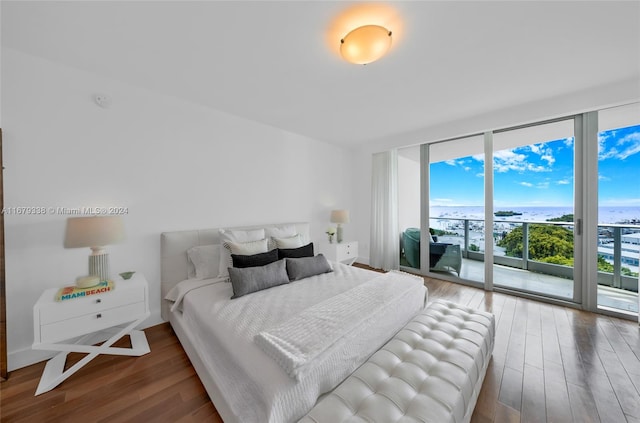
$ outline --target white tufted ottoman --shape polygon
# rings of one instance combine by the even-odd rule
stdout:
[[[493,349],[495,329],[495,322],[493,314],[439,300],[429,304],[427,308],[406,326],[340,385],[318,402],[315,406],[300,422],[309,423],[374,422],[379,423],[410,422],[457,423],[470,421]]]

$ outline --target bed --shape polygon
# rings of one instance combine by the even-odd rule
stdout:
[[[234,288],[226,277],[197,278],[186,252],[194,247],[214,246],[221,244],[221,231],[217,229],[165,232],[161,236],[162,317],[170,322],[216,408],[225,422],[291,422],[299,420],[311,409],[320,397],[335,388],[425,307],[427,294],[422,279],[401,273],[382,274],[338,263],[330,263],[332,271],[314,275],[232,299]],[[308,222],[224,229],[229,233],[264,229],[268,232],[292,227],[305,245],[310,242]],[[287,339],[297,333],[303,341]]]

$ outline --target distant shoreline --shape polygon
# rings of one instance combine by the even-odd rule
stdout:
[[[527,207],[515,206],[495,207],[495,212],[502,211],[511,211],[516,212],[512,215],[506,216],[494,216],[495,221],[508,220],[535,221],[546,221],[549,219],[560,217],[567,214],[574,214],[573,207],[525,206]],[[629,223],[633,221],[640,222],[640,207],[632,206],[622,206],[618,207],[604,206],[598,209],[599,218],[598,221],[602,224],[622,224]],[[430,218],[475,219],[484,220],[484,208],[480,206],[432,206],[430,209]]]

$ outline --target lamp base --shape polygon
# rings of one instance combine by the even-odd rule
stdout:
[[[89,255],[89,275],[94,275],[99,277],[100,281],[109,280],[109,257],[107,253],[97,255]]]
[[[340,224],[338,224],[337,227],[337,242],[340,243],[343,241],[343,230]]]

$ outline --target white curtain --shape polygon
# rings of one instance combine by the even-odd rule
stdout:
[[[390,151],[374,154],[372,160],[372,191],[370,241],[370,266],[386,270],[399,269],[399,234],[398,211],[398,155],[396,149]]]

